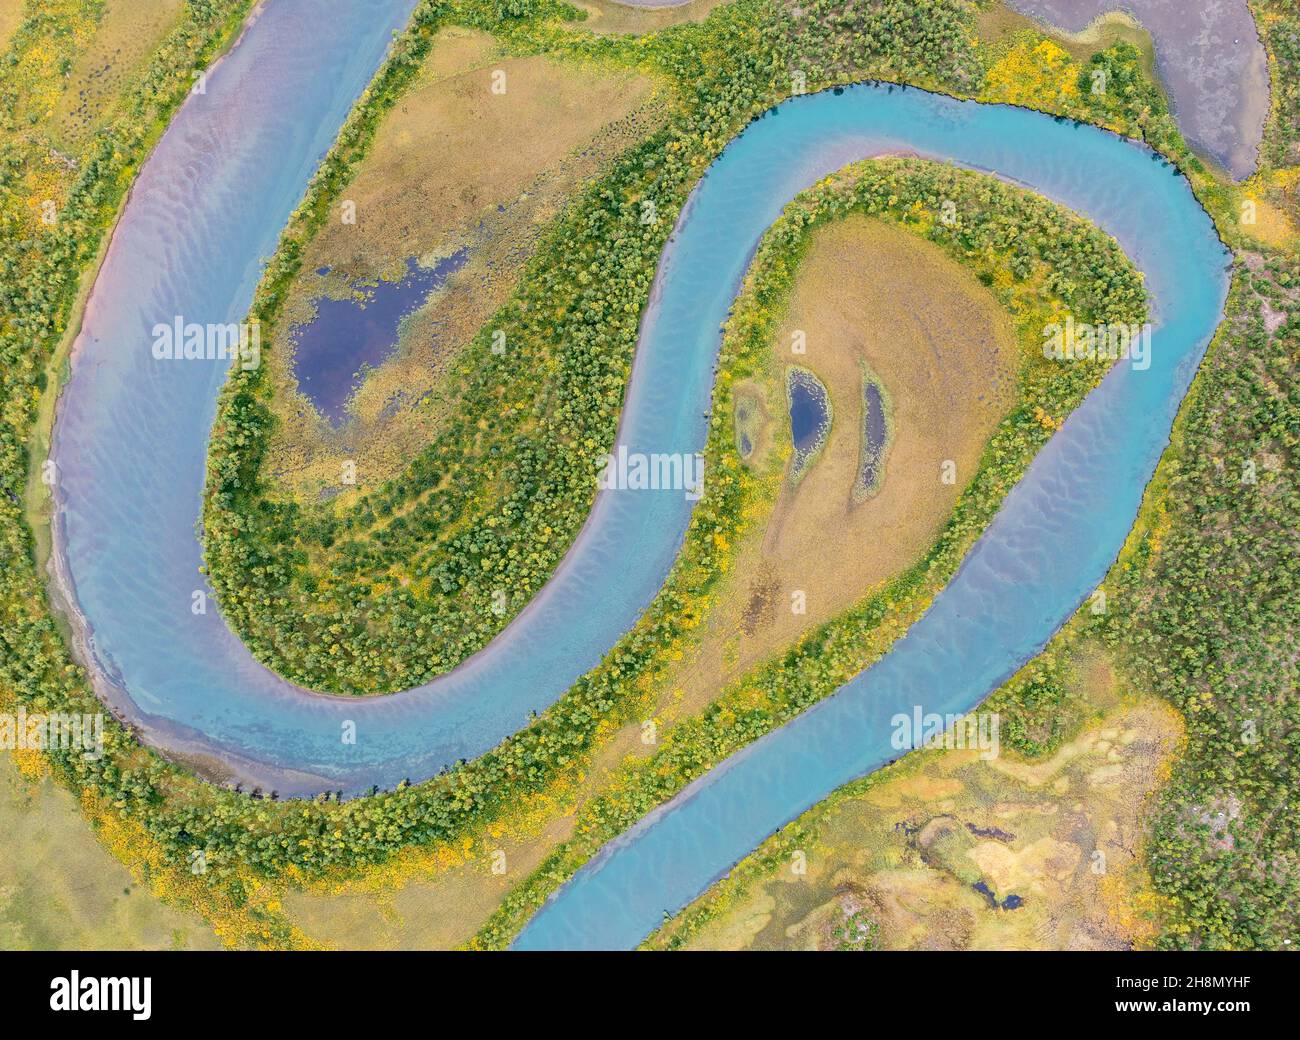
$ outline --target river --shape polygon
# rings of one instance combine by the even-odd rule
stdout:
[[[309,693],[277,678],[253,659],[211,604],[202,612],[198,520],[208,433],[226,364],[154,360],[151,331],[156,323],[238,321],[247,309],[261,266],[317,163],[412,4],[274,0],[176,118],[141,172],[91,296],[55,424],[56,555],[83,630],[98,690],[156,746],[219,775],[303,796],[337,788],[353,793],[429,777],[460,759],[481,754],[551,704],[629,629],[664,580],[683,539],[693,502],[680,491],[602,491],[584,530],[550,583],[494,642],[455,671],[421,688],[362,701]],[[701,450],[721,325],[759,239],[793,195],[853,159],[904,151],[995,172],[1069,205],[1114,234],[1148,279],[1157,323],[1150,369],[1119,365],[1051,440],[930,611],[884,659],[816,708],[723,764],[617,842],[551,901],[520,939],[520,946],[631,946],[777,828],[840,785],[888,760],[889,716],[917,705],[942,713],[968,710],[1035,653],[1101,579],[1120,548],[1225,299],[1227,255],[1185,181],[1144,149],[1101,131],[1010,108],[956,101],[919,91],[866,85],[789,100],[734,140],[701,181],[661,260],[633,368],[618,442],[633,452],[690,453]]]

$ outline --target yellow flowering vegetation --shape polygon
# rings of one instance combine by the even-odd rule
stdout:
[[[1067,108],[1079,95],[1078,76],[1080,65],[1062,48],[1048,39],[1036,43],[1025,41],[1014,46],[988,71],[981,100],[1009,103],[1039,108]]]
[[[135,881],[164,902],[196,910],[206,918],[221,941],[232,948],[311,949],[321,948],[286,919],[275,889],[251,872],[240,871],[236,879],[219,886],[206,883],[203,861],[196,857],[188,870],[179,866],[137,821],[124,816],[87,789],[82,794],[82,808],[102,844],[127,867]]]

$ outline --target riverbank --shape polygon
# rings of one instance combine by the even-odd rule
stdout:
[[[28,473],[22,501],[23,520],[32,538],[32,559],[37,573],[43,576],[52,618],[77,661],[93,662],[93,633],[81,611],[66,563],[55,551],[55,537],[51,526],[56,514],[58,472],[53,463],[54,430],[64,386],[69,375],[85,319],[86,308],[121,219],[131,199],[134,183],[126,185],[111,217],[102,227],[98,248],[93,260],[80,273],[76,293],[68,307],[66,324],[43,369],[43,384],[26,442]],[[237,44],[257,17],[263,0],[245,0],[233,4],[206,60],[206,74],[211,72]],[[100,699],[112,710],[119,721],[125,721],[129,706],[122,692],[97,668],[90,668],[90,677]],[[143,136],[141,161],[147,161],[171,121],[172,111],[160,112]],[[105,112],[116,112],[117,104],[107,104]]]

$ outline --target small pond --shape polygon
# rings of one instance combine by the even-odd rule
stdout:
[[[355,293],[347,298],[322,297],[316,301],[316,314],[312,321],[294,327],[290,333],[294,343],[293,372],[301,390],[330,423],[337,426],[345,419],[348,402],[361,384],[365,371],[382,363],[396,350],[402,320],[421,306],[435,290],[466,263],[469,249],[462,248],[428,268],[408,258],[405,276],[396,280],[380,280],[376,284],[355,286]],[[324,277],[330,269],[321,267],[316,273]]]
[[[858,477],[853,490],[853,501],[861,501],[876,494],[882,483],[885,455],[892,437],[888,399],[884,387],[864,364],[862,379],[862,431]]]
[[[787,371],[787,396],[794,452],[792,475],[797,479],[801,477],[807,466],[824,446],[831,424],[831,408],[829,394],[824,384],[809,370],[792,366]]]

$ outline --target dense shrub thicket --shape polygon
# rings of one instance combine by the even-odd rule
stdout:
[[[1300,818],[1293,795],[1300,780],[1300,706],[1295,695],[1300,671],[1300,611],[1295,594],[1300,575],[1300,492],[1295,481],[1300,428],[1300,266],[1294,254],[1239,251],[1226,321],[1199,372],[1151,494],[1140,564],[1126,573],[1130,609],[1113,615],[1112,647],[1146,685],[1181,709],[1187,725],[1187,745],[1158,806],[1149,857],[1153,884],[1175,905],[1161,942],[1181,948],[1281,948],[1294,943],[1300,906]],[[1274,107],[1262,157],[1261,178],[1275,174],[1270,165],[1300,160],[1300,12],[1283,0],[1253,3],[1274,67]]]
[[[1300,265],[1292,258],[1271,258],[1250,270],[1242,260],[1227,322],[1197,381],[1163,491],[1169,529],[1134,594],[1143,607],[1116,635],[1115,645],[1135,661],[1138,674],[1185,714],[1189,737],[1185,756],[1163,796],[1150,858],[1154,882],[1181,905],[1167,940],[1181,946],[1280,948],[1294,936],[1300,897],[1300,819],[1293,796],[1300,779],[1300,714],[1295,695],[1300,674],[1300,613],[1295,596],[1300,577],[1300,492],[1294,478],[1300,432]]]

